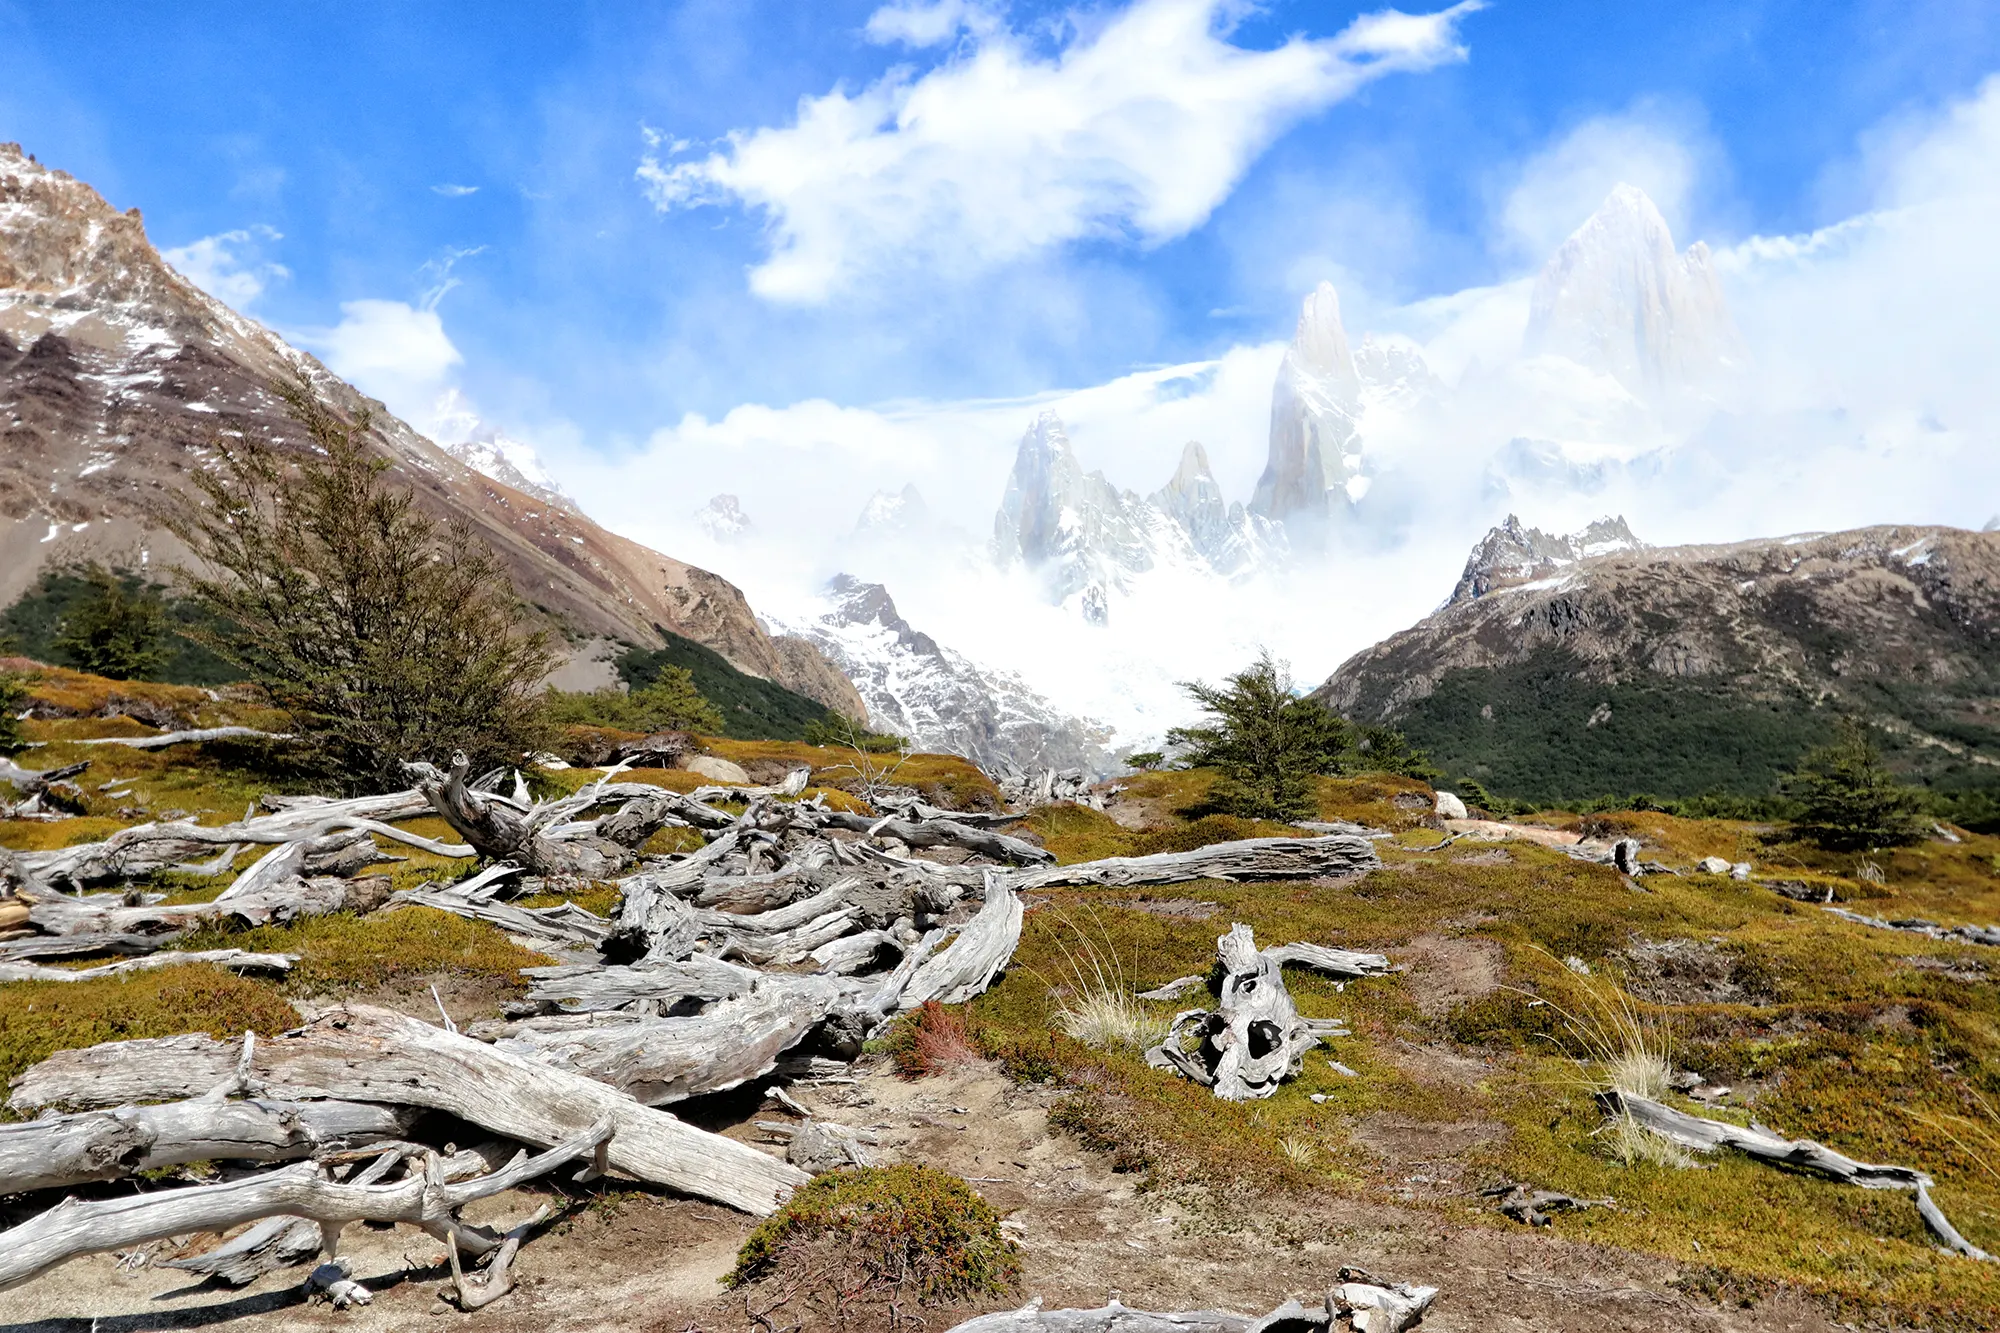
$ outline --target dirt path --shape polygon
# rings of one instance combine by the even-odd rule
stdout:
[[[876,1129],[884,1159],[922,1161],[966,1176],[1003,1214],[1022,1251],[1025,1290],[1053,1306],[1099,1306],[1111,1292],[1138,1309],[1218,1306],[1256,1312],[1324,1288],[1343,1264],[1444,1289],[1424,1328],[1439,1333],[1497,1330],[1695,1330],[1821,1333],[1838,1327],[1802,1298],[1781,1294],[1750,1309],[1725,1309],[1674,1290],[1675,1267],[1663,1261],[1566,1241],[1547,1230],[1503,1230],[1467,1224],[1438,1212],[1332,1199],[1313,1217],[1287,1216],[1257,1207],[1226,1207],[1197,1192],[1152,1193],[1045,1126],[1049,1091],[1015,1086],[981,1063],[948,1075],[907,1083],[877,1068],[860,1070],[857,1081],[796,1088],[795,1095],[829,1119]],[[235,1331],[339,1328],[354,1333],[472,1324],[505,1333],[575,1333],[613,1328],[662,1333],[736,1333],[750,1328],[742,1297],[719,1286],[752,1222],[722,1208],[634,1193],[588,1207],[525,1248],[517,1265],[522,1289],[469,1318],[440,1302],[442,1248],[414,1229],[349,1228],[342,1242],[359,1278],[378,1291],[374,1305],[341,1313],[297,1299],[303,1269],[286,1270],[241,1291],[191,1284],[179,1273],[98,1255],[0,1295],[0,1333],[117,1333],[226,1326]],[[472,1219],[507,1224],[532,1212],[537,1200],[511,1193],[476,1206]],[[926,1327],[936,1333],[961,1317],[933,1312]],[[163,1245],[151,1257],[170,1258],[178,1251]],[[778,1118],[768,1107],[746,1118]]]

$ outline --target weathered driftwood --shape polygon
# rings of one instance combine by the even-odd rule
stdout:
[[[1364,838],[1336,835],[1320,838],[1262,838],[1220,843],[1186,852],[1101,860],[1071,865],[1009,872],[1006,883],[1018,890],[1076,886],[1120,887],[1177,883],[1203,879],[1253,881],[1348,876],[1378,868],[1381,862],[1372,842]]]
[[[1091,1310],[1045,1310],[1039,1297],[1017,1311],[983,1315],[955,1326],[946,1333],[1301,1333],[1350,1327],[1358,1333],[1400,1333],[1417,1325],[1438,1296],[1438,1288],[1406,1284],[1382,1285],[1374,1281],[1347,1280],[1350,1270],[1342,1270],[1343,1280],[1328,1292],[1324,1302],[1308,1306],[1293,1299],[1259,1318],[1220,1310],[1151,1312],[1129,1309],[1114,1297],[1103,1307]]]
[[[794,1169],[742,1144],[699,1130],[595,1080],[513,1054],[389,1011],[357,1005],[317,1014],[301,1028],[257,1044],[251,1076],[272,1096],[289,1100],[323,1098],[416,1106],[448,1112],[503,1137],[534,1145],[550,1145],[604,1116],[617,1130],[609,1151],[610,1166],[624,1174],[760,1215],[769,1213],[804,1177]],[[103,1106],[190,1096],[211,1087],[234,1066],[233,1048],[199,1035],[117,1042],[54,1054],[16,1079],[9,1105],[21,1112],[49,1105]]]
[[[894,838],[911,847],[957,847],[1007,863],[1023,865],[1045,865],[1054,863],[1054,856],[1042,848],[1021,839],[970,826],[948,818],[929,819],[919,822],[895,818],[874,818],[854,813],[828,810],[817,818],[823,826]]]
[[[1600,1095],[1608,1113],[1626,1116],[1639,1127],[1686,1148],[1706,1152],[1729,1147],[1771,1165],[1803,1171],[1864,1188],[1915,1191],[1921,1217],[1947,1248],[1968,1257],[1990,1261],[1993,1257],[1964,1239],[1929,1198],[1928,1187],[1933,1183],[1926,1174],[1907,1167],[1861,1163],[1811,1140],[1787,1140],[1760,1129],[1746,1128],[1685,1113],[1643,1097],[1610,1090]]]
[[[66,958],[106,955],[144,955],[170,944],[177,937],[170,935],[85,933],[65,936],[38,934],[0,941],[0,961],[17,962],[31,959]]]
[[[213,1277],[234,1286],[243,1286],[270,1271],[304,1262],[321,1252],[324,1238],[319,1223],[297,1216],[279,1215],[260,1222],[224,1244],[201,1254],[163,1262],[161,1266]],[[378,1183],[403,1160],[407,1145],[397,1144],[380,1153],[373,1162],[345,1182],[356,1187]]]
[[[384,818],[407,818],[426,811],[425,804],[412,809],[409,792],[291,807],[220,827],[204,827],[189,821],[138,825],[123,829],[103,840],[67,848],[20,854],[21,869],[47,885],[76,888],[133,878],[183,864],[209,851],[243,845],[269,845],[319,837],[342,829],[363,830],[442,856],[467,857],[474,855],[472,846],[439,842],[392,826]]]
[[[685,1000],[722,1000],[748,993],[763,974],[758,971],[698,953],[679,961],[635,966],[571,964],[521,969],[531,984],[527,995],[507,1008],[515,1016],[559,1012],[578,1013],[605,1012],[622,1009],[663,1011]]]
[[[612,1123],[603,1119],[532,1158],[524,1152],[508,1167],[468,1183],[440,1184],[433,1173],[386,1185],[357,1185],[328,1180],[315,1164],[304,1163],[225,1183],[85,1202],[73,1197],[0,1235],[0,1290],[20,1284],[74,1257],[129,1247],[179,1234],[221,1230],[279,1214],[315,1220],[325,1231],[328,1253],[341,1226],[358,1220],[416,1224],[454,1249],[483,1253],[499,1248],[503,1239],[455,1219],[465,1205],[519,1185],[599,1146],[613,1133]]]
[[[717,1002],[703,1015],[673,1018],[599,1016],[585,1026],[539,1026],[531,1020],[497,1043],[499,1049],[589,1077],[624,1091],[648,1105],[662,1105],[733,1087],[771,1071],[779,1057],[820,1025],[841,998],[841,988],[829,978],[766,976],[748,993]]]
[[[611,923],[581,907],[568,902],[544,908],[523,908],[509,904],[474,900],[449,892],[427,889],[397,891],[388,901],[391,906],[422,906],[493,924],[513,934],[542,943],[584,949],[597,949],[611,929]]]
[[[1018,895],[1003,885],[997,872],[987,872],[986,899],[980,910],[945,950],[922,963],[898,993],[895,1003],[897,1011],[909,1011],[932,999],[941,1003],[961,1003],[983,993],[1010,961],[1020,938],[1024,911]]]
[[[231,899],[172,905],[123,906],[115,894],[76,899],[59,895],[35,895],[28,923],[47,934],[111,939],[126,936],[179,936],[207,922],[232,919],[253,927],[346,910],[370,911],[388,898],[387,879],[347,880],[323,875],[309,879],[294,876]]]
[[[429,803],[482,857],[513,860],[536,875],[611,879],[629,866],[639,845],[662,826],[691,822],[681,814],[689,803],[648,785],[596,783],[567,798],[527,807],[467,782],[468,762],[463,754],[456,754],[449,771],[442,774],[426,763],[406,766]],[[615,799],[631,800],[624,810],[596,821],[579,823],[574,819],[594,806]]]
[[[289,1161],[330,1149],[403,1138],[417,1116],[413,1108],[337,1101],[227,1101],[198,1098],[155,1105],[122,1107],[0,1124],[0,1195],[64,1187],[89,1181],[115,1179],[144,1170],[203,1160]]]
[[[1298,1074],[1304,1055],[1325,1036],[1338,1034],[1337,1021],[1308,1020],[1297,1013],[1281,974],[1285,962],[1310,966],[1345,976],[1380,976],[1390,968],[1386,957],[1304,944],[1281,945],[1259,951],[1249,926],[1237,922],[1216,942],[1223,972],[1217,1010],[1189,1010],[1177,1015],[1162,1041],[1145,1052],[1145,1060],[1155,1068],[1171,1069],[1211,1089],[1219,1099],[1241,1100],[1271,1097],[1281,1082]]]
[[[286,972],[296,963],[296,955],[257,953],[233,949],[157,953],[84,969],[55,968],[26,963],[0,962],[0,982],[33,981],[73,982],[95,980],[186,964],[206,964],[238,972]]]
[[[286,741],[295,738],[287,733],[272,733],[244,726],[225,726],[221,727],[190,729],[150,736],[97,738],[71,742],[84,745],[114,745],[140,750],[155,750],[183,744],[200,743],[221,740],[243,739]]]
[[[2000,946],[2000,925],[1946,927],[1934,922],[1915,918],[1885,919],[1831,906],[1826,906],[1822,909],[1844,920],[1873,928],[1919,934],[1928,938],[1944,940],[1956,940],[1987,946]]]

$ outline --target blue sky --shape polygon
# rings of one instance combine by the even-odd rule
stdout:
[[[393,302],[432,312],[460,362],[444,371],[492,421],[587,451],[617,453],[686,414],[823,397],[842,403],[1005,396],[1102,382],[1138,366],[1192,360],[1285,334],[1310,281],[1334,276],[1350,311],[1367,312],[1532,271],[1553,221],[1507,214],[1524,173],[1585,126],[1607,122],[1674,151],[1683,188],[1662,203],[1682,240],[1809,231],[1863,208],[1871,188],[1868,145],[1968,94],[2000,63],[2000,8],[1989,4],[1559,3],[1501,0],[1450,23],[1446,46],[1346,90],[1307,86],[1287,105],[1239,108],[1245,136],[1204,197],[1171,199],[1199,174],[1168,117],[1143,151],[1162,155],[1152,184],[1027,174],[1033,188],[1098,190],[1103,197],[1043,242],[1013,241],[1064,206],[1032,197],[989,200],[921,231],[921,244],[894,235],[895,207],[838,198],[839,181],[785,196],[799,217],[834,208],[821,240],[843,256],[833,285],[752,286],[773,256],[774,183],[790,166],[749,167],[724,136],[790,129],[804,99],[841,89],[859,99],[898,66],[908,86],[1004,43],[1024,69],[1085,49],[1133,11],[1128,5],[955,7],[963,23],[942,46],[891,41],[952,16],[909,2],[904,23],[869,23],[875,4],[134,4],[0,2],[0,133],[143,213],[162,248],[209,246],[223,281],[266,323],[327,348],[349,302]],[[1268,56],[1293,38],[1334,42],[1365,9],[1348,4],[1141,2],[1210,11],[1217,44]],[[657,179],[714,152],[734,162],[667,190]],[[1128,70],[1133,86],[1069,92],[1142,103],[1164,92]],[[947,167],[909,166],[903,183],[960,188]]]

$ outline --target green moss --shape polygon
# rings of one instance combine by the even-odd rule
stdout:
[[[932,1306],[1009,1293],[1018,1285],[1021,1266],[1013,1245],[1001,1235],[997,1213],[964,1181],[946,1172],[920,1165],[900,1165],[827,1173],[802,1186],[780,1210],[750,1233],[727,1280],[732,1287],[774,1276],[794,1277],[853,1296],[904,1297]]]
[[[238,1037],[248,1029],[270,1036],[296,1026],[300,1018],[278,988],[269,982],[241,977],[205,964],[134,973],[128,977],[72,982],[20,982],[0,985],[0,1086],[55,1051],[90,1046],[100,1042],[203,1032],[219,1038]]]

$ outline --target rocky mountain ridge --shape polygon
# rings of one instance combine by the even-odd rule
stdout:
[[[1511,520],[1481,541],[1454,596],[1438,612],[1343,663],[1313,696],[1348,717],[1401,726],[1442,761],[1474,777],[1482,754],[1544,746],[1551,762],[1585,772],[1622,772],[1615,747],[1630,746],[1637,760],[1685,759],[1688,773],[1710,772],[1701,755],[1776,750],[1737,776],[1755,788],[1845,712],[1866,718],[1907,748],[1908,764],[1946,785],[1981,786],[2000,779],[2000,535],[1939,527],[1887,526],[1726,544],[1656,548],[1636,544],[1622,522],[1605,521],[1569,539],[1550,539]],[[1643,726],[1643,748],[1623,728]],[[1660,791],[1637,780],[1626,791]]]
[[[267,385],[300,367],[341,413],[369,413],[375,443],[431,512],[465,517],[499,555],[520,592],[588,655],[590,644],[612,639],[652,645],[661,626],[715,649],[740,669],[817,699],[842,697],[831,666],[781,652],[759,626],[741,592],[725,579],[608,532],[557,499],[498,480],[440,447],[255,322],[229,309],[174,271],[150,243],[137,210],[120,214],[83,182],[31,160],[17,144],[0,145],[0,519],[0,603],[21,595],[44,566],[96,560],[130,568],[167,568],[186,555],[157,519],[157,506],[182,489],[188,470],[204,466],[216,440],[257,438],[283,448],[300,448],[298,432]]]

